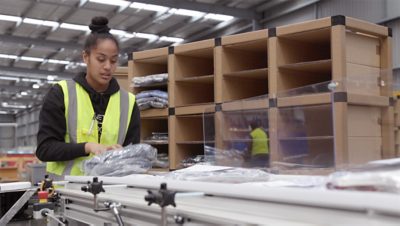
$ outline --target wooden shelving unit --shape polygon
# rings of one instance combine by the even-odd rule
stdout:
[[[139,77],[157,74],[168,73],[168,48],[161,48],[157,49],[149,50],[138,52],[134,52],[132,55],[132,59],[128,63],[128,67],[130,68],[128,77],[131,91],[136,94],[142,91],[156,89],[168,92],[169,88],[169,84],[165,83],[141,87],[134,87],[132,81],[133,77]],[[141,142],[149,144],[157,148],[158,154],[165,153],[169,154],[169,139],[157,141],[147,139],[152,136],[152,133],[169,133],[168,124],[168,108],[160,109],[151,108],[146,110],[141,111]]]
[[[174,93],[172,95],[174,105],[172,107],[180,107],[194,105],[198,105],[214,103],[214,40],[211,39],[202,41],[185,44],[174,47],[174,53],[171,57],[173,58],[170,66],[175,79],[172,82],[174,86]]]
[[[264,95],[268,94],[268,30],[261,30],[252,32],[222,37],[220,41],[222,45],[215,47],[216,67],[216,84],[215,91],[216,95],[215,102],[220,103],[231,101],[239,100],[256,96]]]
[[[204,145],[225,149],[229,142],[245,141],[244,135],[248,133],[245,127],[238,127],[238,131],[228,130],[232,127],[225,117],[229,115],[242,114],[250,115],[258,111],[263,112],[267,122],[266,128],[269,138],[270,162],[299,163],[301,161],[286,158],[292,155],[303,155],[301,163],[307,165],[315,164],[320,172],[328,172],[343,165],[363,163],[367,161],[396,156],[395,143],[398,151],[400,145],[398,131],[394,126],[394,118],[399,118],[398,113],[394,115],[394,108],[391,99],[391,34],[388,28],[344,16],[336,16],[279,27],[184,44],[173,47],[134,53],[130,64],[132,76],[144,76],[152,73],[169,72],[169,81],[165,88],[169,93],[169,109],[158,112],[150,111],[142,116],[143,119],[153,120],[158,117],[168,118],[170,169],[179,169],[181,160],[204,153]],[[208,118],[207,123],[213,122],[214,126],[205,125],[202,117],[204,113],[212,115],[212,119]],[[204,136],[204,127],[212,130]]]

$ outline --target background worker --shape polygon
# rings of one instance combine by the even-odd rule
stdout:
[[[250,136],[251,139],[249,143],[249,147],[248,149],[250,152],[250,166],[253,167],[268,167],[269,165],[269,153],[268,138],[267,134],[262,127],[260,122],[257,120],[253,120],[250,124],[251,129]]]
[[[39,117],[38,146],[35,155],[42,161],[47,162],[47,172],[57,179],[62,179],[64,175],[83,175],[80,166],[82,161],[107,151],[120,148],[129,144],[140,143],[140,114],[133,94],[121,89],[113,75],[117,66],[119,51],[119,44],[115,37],[109,33],[108,20],[104,17],[94,17],[89,27],[92,33],[86,39],[82,53],[83,59],[87,66],[86,73],[79,74],[71,80],[60,81],[51,88],[45,98]]]

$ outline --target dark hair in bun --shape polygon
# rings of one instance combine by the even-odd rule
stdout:
[[[92,17],[91,25],[90,23],[89,27],[92,33],[109,33],[109,27],[107,26],[108,22],[108,19],[104,17],[94,17],[93,19]]]
[[[90,54],[92,48],[96,48],[98,40],[110,39],[111,40],[115,43],[118,49],[119,49],[119,45],[118,41],[113,35],[109,33],[110,29],[108,26],[108,19],[105,17],[93,17],[91,23],[89,26],[90,31],[91,29],[91,33],[87,38],[84,44],[84,51],[88,54]]]

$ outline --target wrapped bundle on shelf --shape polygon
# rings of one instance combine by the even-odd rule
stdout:
[[[138,105],[140,110],[145,110],[151,108],[167,108],[168,106],[168,93],[164,91],[158,90],[146,90],[136,94],[136,101]]]
[[[166,84],[168,80],[168,74],[166,73],[163,73],[159,74],[155,74],[146,76],[134,77],[132,79],[133,87],[145,87],[161,85]]]

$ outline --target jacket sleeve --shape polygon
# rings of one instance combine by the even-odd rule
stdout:
[[[36,157],[42,161],[65,161],[72,160],[78,157],[87,156],[84,149],[85,143],[74,144],[65,142],[66,126],[64,99],[62,88],[56,83],[49,91],[45,97],[39,117],[39,128],[37,138],[37,142]]]
[[[133,111],[132,112],[131,118],[128,129],[126,137],[124,142],[123,145],[124,146],[131,144],[135,144],[140,143],[140,111],[138,107],[136,102],[135,102]]]

